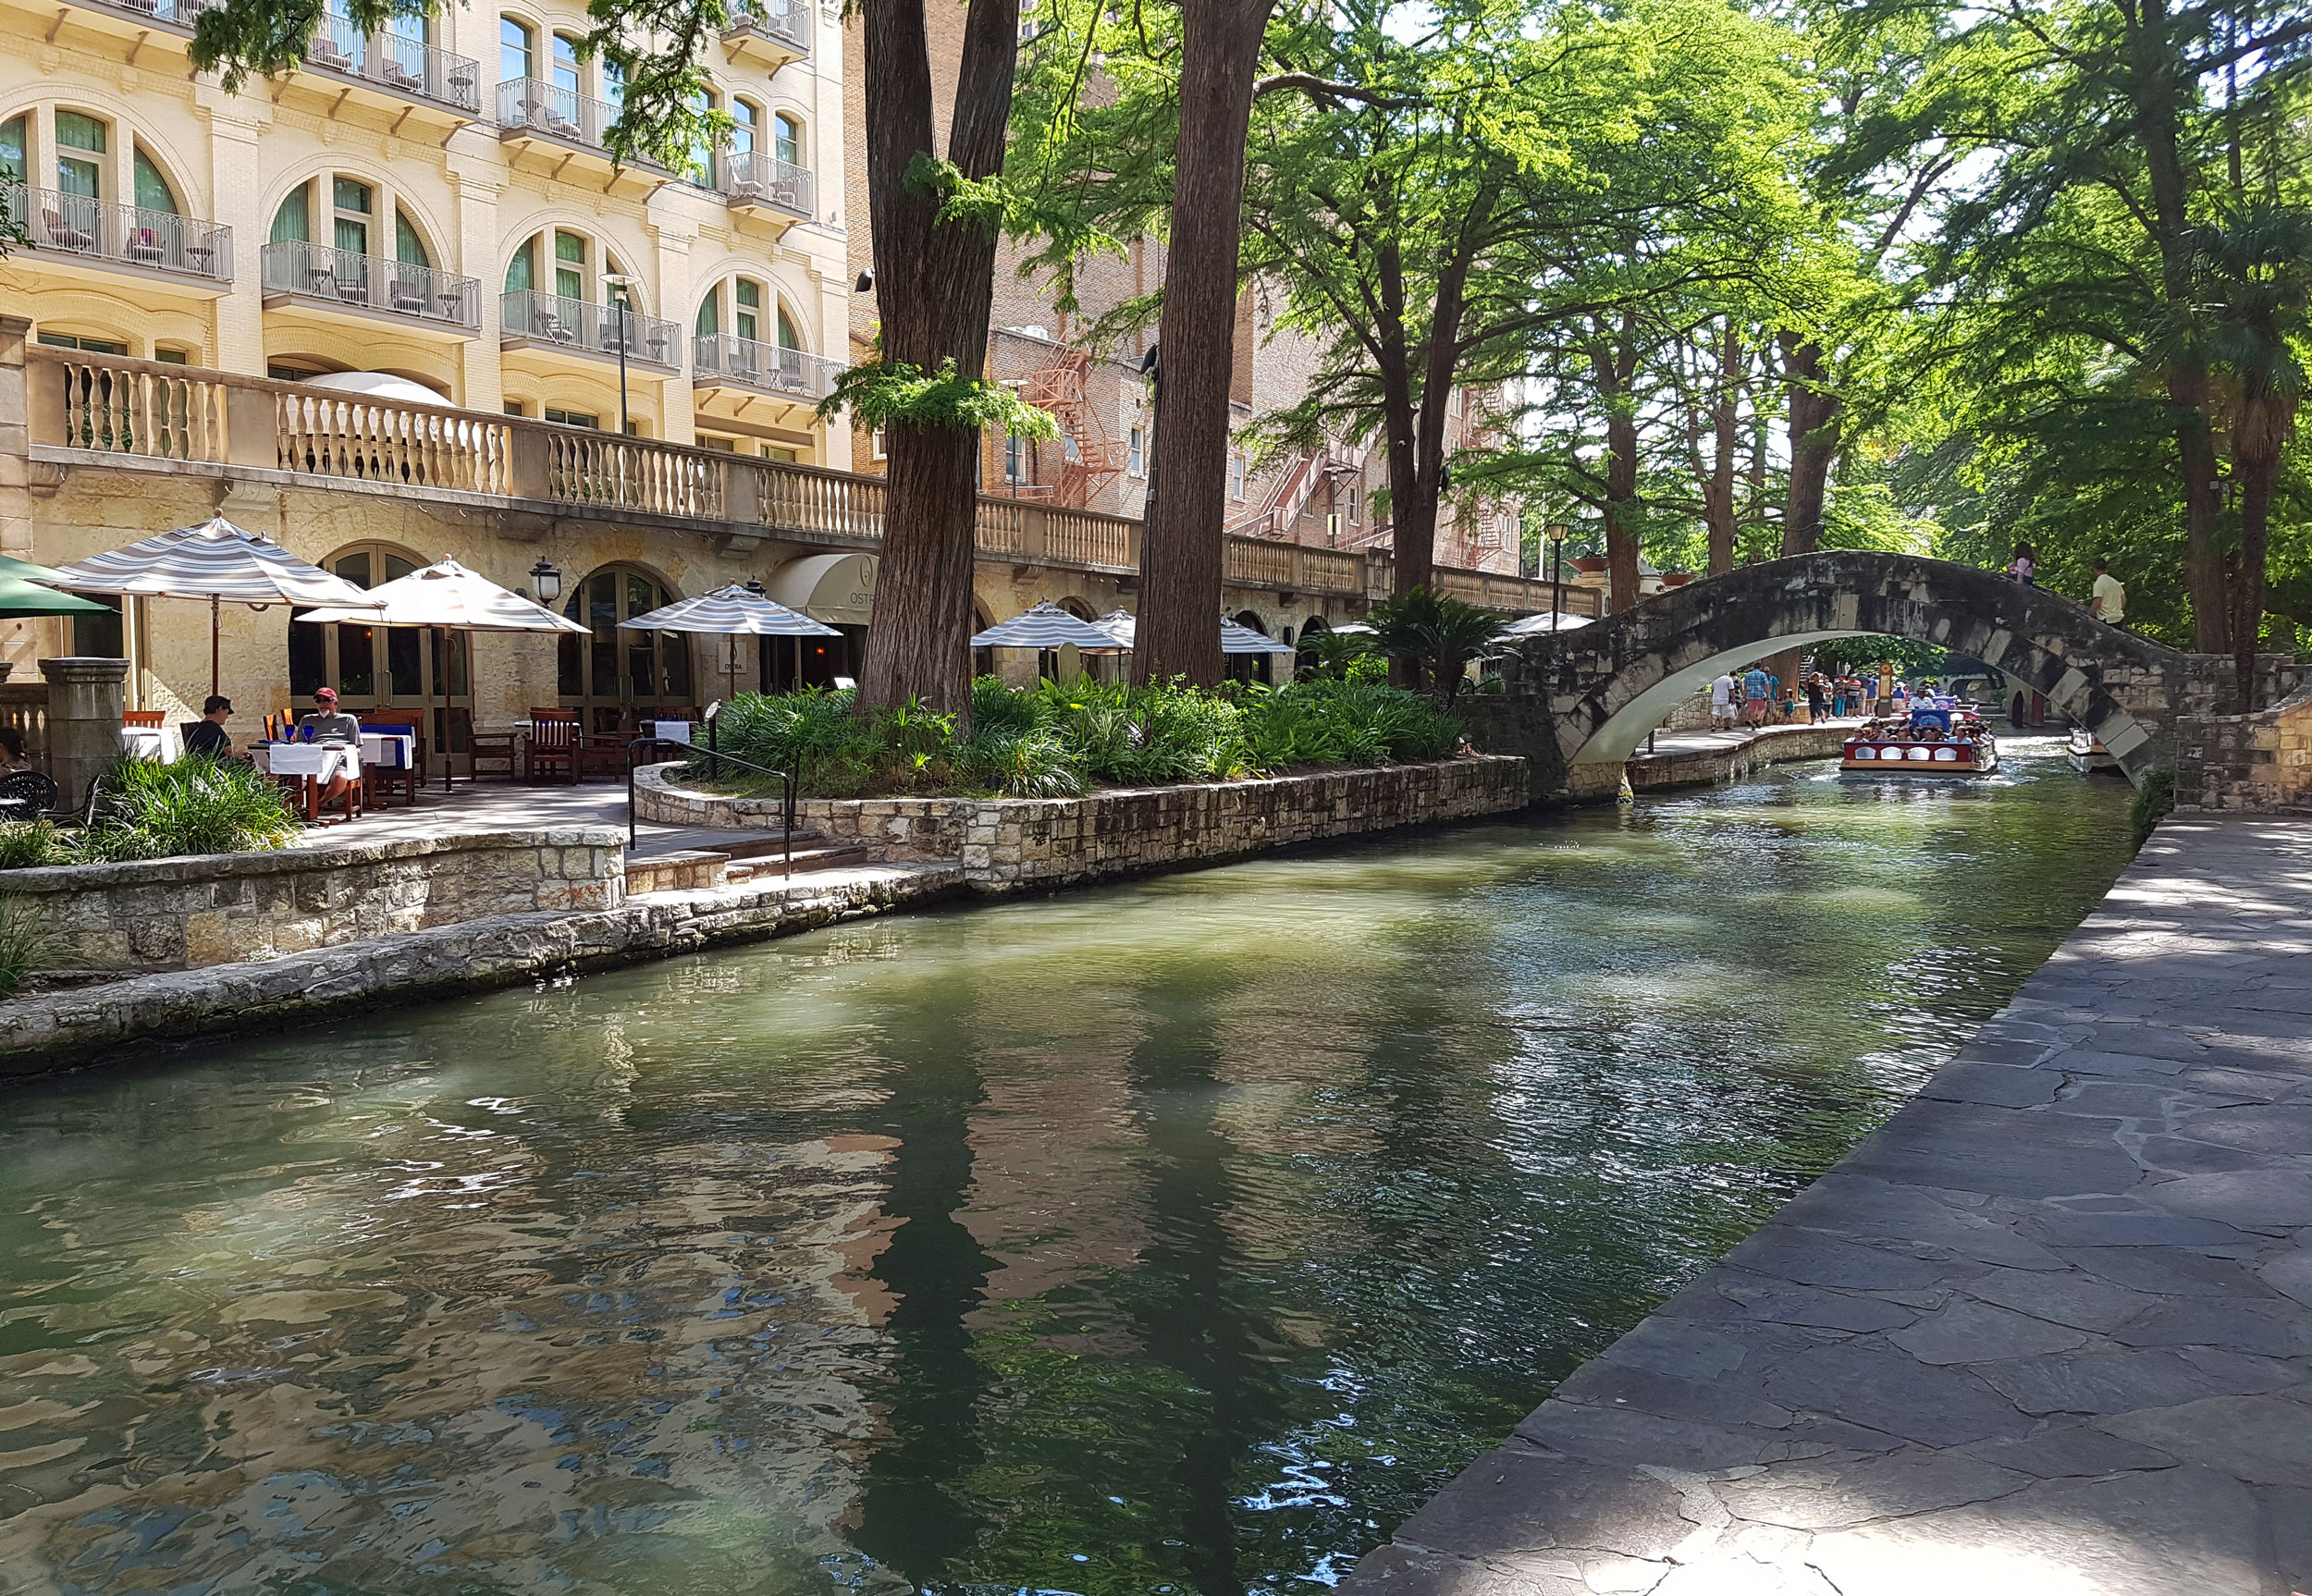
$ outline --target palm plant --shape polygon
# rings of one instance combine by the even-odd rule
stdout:
[[[1334,680],[1347,680],[1352,662],[1373,652],[1371,633],[1337,631],[1320,628],[1303,632],[1297,645],[1301,661],[1296,666],[1296,675],[1310,675]]]
[[[2306,331],[2307,301],[2312,299],[2312,211],[2260,203],[2197,232],[2195,256],[2200,286],[2194,310],[2198,344],[2220,387],[2242,534],[2239,582],[2233,596],[2232,637],[2241,707],[2255,709],[2256,660],[2262,631],[2270,507],[2285,444],[2292,437],[2307,375],[2293,347]]]
[[[1493,653],[1500,624],[1498,618],[1472,605],[1419,587],[1377,605],[1368,618],[1375,629],[1374,647],[1384,656],[1405,661],[1428,676],[1428,688],[1439,706],[1451,704],[1461,683],[1468,662]]]

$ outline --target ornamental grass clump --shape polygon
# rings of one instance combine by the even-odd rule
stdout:
[[[284,792],[271,778],[238,761],[193,758],[165,764],[123,760],[105,776],[97,820],[71,846],[79,862],[117,862],[184,855],[277,850],[288,846],[301,827]]]
[[[19,898],[0,899],[0,997],[11,996],[22,987],[27,976],[34,972],[54,969],[68,962],[68,944],[51,929],[33,905]]]
[[[30,821],[0,824],[0,870],[37,867],[71,862],[72,853],[64,834],[45,817]]]

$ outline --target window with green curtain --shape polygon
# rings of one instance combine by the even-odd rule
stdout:
[[[20,116],[0,123],[0,181],[26,182],[29,168],[28,151],[28,120]]]
[[[406,216],[397,207],[395,234],[397,261],[403,264],[424,267],[431,266],[430,258],[421,236]]]
[[[774,117],[774,157],[788,166],[799,166],[803,165],[800,124],[793,118],[782,113]]]
[[[586,301],[589,297],[585,289],[585,239],[581,236],[559,230],[555,236],[556,293],[566,300]]]
[[[274,218],[270,235],[271,241],[310,241],[309,185],[301,184],[285,197]]]
[[[710,337],[719,333],[719,290],[710,290],[701,303],[695,322],[695,333],[701,337]]]
[[[752,341],[758,338],[758,312],[761,305],[761,291],[758,284],[742,279],[735,284],[735,296],[738,308],[735,318],[737,337]]]
[[[144,210],[170,215],[178,214],[178,207],[172,190],[166,178],[140,145],[133,152],[133,172],[136,205]]]
[[[58,189],[64,194],[97,199],[102,193],[102,165],[90,156],[103,154],[106,149],[106,130],[104,122],[80,113],[59,109],[55,114],[55,130],[57,148]]]
[[[787,350],[800,350],[803,346],[796,329],[791,320],[786,309],[782,306],[778,309],[777,321],[779,347]]]
[[[371,247],[367,217],[371,210],[371,191],[367,186],[349,178],[338,177],[332,179],[332,198],[335,210],[333,241],[337,250],[351,254],[367,255]]]
[[[535,237],[523,242],[510,257],[505,278],[505,292],[526,292],[534,289],[536,282],[535,261]]]

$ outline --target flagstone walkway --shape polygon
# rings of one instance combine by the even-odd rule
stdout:
[[[1586,1596],[1611,1591],[1675,1596],[2280,1596],[2312,1590],[2312,822],[2179,816],[2165,824],[2099,908],[1920,1097],[1751,1238],[1573,1376],[1500,1447],[1468,1468],[1353,1571],[1352,1596]]]

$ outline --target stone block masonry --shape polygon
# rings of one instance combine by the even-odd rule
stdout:
[[[808,799],[798,804],[798,826],[869,846],[880,859],[954,859],[973,890],[990,893],[1035,890],[1233,858],[1272,849],[1509,812],[1525,807],[1531,794],[1523,759],[1481,755],[1433,763],[1327,771],[1256,780],[1102,791],[1076,798],[1052,800],[934,798]],[[673,784],[670,764],[636,772],[637,812],[646,821],[671,826],[775,830],[780,821],[777,799],[731,798]]]
[[[591,910],[498,915],[400,935],[225,966],[150,974],[0,1003],[0,1077],[68,1068],[103,1056],[141,1057],[166,1042],[227,1033],[285,1027],[358,1009],[503,987],[645,959],[784,935],[953,894],[961,889],[961,871],[951,864],[879,866],[694,892],[663,892]]]
[[[1344,1596],[2273,1596],[2312,1590],[2312,821],[2181,816],[2162,825],[2102,904],[1914,1100],[1740,1246],[1558,1386],[1557,1393],[1357,1565]]]
[[[74,967],[107,971],[172,970],[268,959],[393,934],[496,916],[545,911],[586,912],[615,908],[624,900],[623,832],[609,828],[585,827],[490,832],[252,853],[22,869],[0,873],[0,895],[29,902],[41,926],[58,938]]]
[[[2312,814],[2312,689],[2307,689],[2257,715],[2186,716],[2179,719],[2175,798],[2179,809]]]

